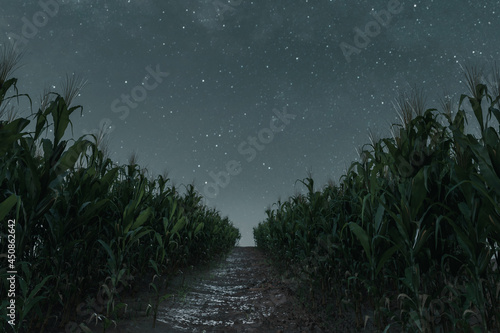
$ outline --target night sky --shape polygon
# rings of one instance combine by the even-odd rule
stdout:
[[[84,105],[83,116],[73,114],[74,135],[78,136],[104,128],[109,140],[110,158],[119,163],[126,163],[132,152],[137,152],[140,165],[146,167],[152,176],[167,172],[176,185],[194,183],[207,202],[229,217],[242,232],[241,245],[253,245],[252,227],[265,218],[265,207],[304,189],[296,180],[305,178],[311,172],[319,188],[331,179],[337,182],[351,162],[358,157],[356,149],[367,143],[369,130],[380,137],[388,136],[391,123],[397,123],[393,102],[399,92],[415,85],[427,94],[428,107],[439,107],[438,99],[448,92],[457,97],[466,91],[460,66],[470,62],[488,67],[499,58],[500,1],[436,1],[259,0],[49,0],[35,1],[1,0],[0,17],[0,44],[15,41],[25,52],[21,68],[14,74],[19,80],[18,91],[31,94],[36,111],[38,98],[46,87],[59,93],[65,75],[77,74],[89,81],[74,103]],[[30,109],[23,105],[21,116],[30,115]]]

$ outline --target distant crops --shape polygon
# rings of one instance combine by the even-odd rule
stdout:
[[[109,325],[126,305],[121,302],[120,291],[131,286],[133,277],[150,276],[171,276],[177,274],[180,268],[210,260],[230,250],[240,238],[240,233],[226,217],[222,217],[216,210],[205,207],[193,186],[189,184],[182,195],[166,176],[148,177],[132,157],[128,165],[117,166],[107,157],[98,137],[88,136],[66,140],[71,115],[83,109],[70,103],[79,91],[79,81],[72,78],[68,79],[63,94],[47,93],[43,96],[39,110],[27,118],[16,117],[15,101],[23,98],[31,102],[30,96],[18,94],[17,79],[10,77],[20,57],[12,49],[6,48],[0,55],[0,253],[7,254],[7,219],[15,219],[16,275],[16,325],[13,332],[49,331],[56,326],[61,328],[73,321],[85,330],[77,314],[88,313],[87,319],[99,320]],[[0,267],[0,293],[2,297],[0,313],[0,327],[6,328],[7,295],[8,283],[7,264]],[[155,302],[149,304],[155,312],[161,297],[157,293]],[[96,307],[96,294],[103,303]],[[26,129],[31,124],[35,127],[31,132]],[[154,282],[150,287],[159,292]]]
[[[456,112],[452,112],[453,104],[448,98],[442,101],[441,110],[424,108],[424,97],[419,89],[400,96],[395,103],[402,123],[394,126],[392,138],[373,139],[360,151],[360,160],[352,164],[338,185],[330,184],[318,192],[311,177],[302,181],[308,191],[306,195],[296,195],[267,209],[267,219],[254,228],[254,237],[258,247],[273,255],[277,262],[287,266],[302,282],[307,298],[317,307],[326,308],[329,315],[354,312],[358,328],[369,327],[377,331],[434,332],[498,332],[500,328],[500,279],[498,246],[500,242],[500,142],[499,132],[500,110],[500,73],[495,66],[492,72],[494,80],[488,84],[480,80],[483,76],[478,67],[470,66],[465,73],[470,96],[461,95]],[[468,112],[477,126],[477,135],[467,133]]]

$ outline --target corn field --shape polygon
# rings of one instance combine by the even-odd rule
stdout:
[[[302,180],[307,192],[276,203],[267,210],[267,218],[253,230],[257,246],[271,255],[276,263],[289,269],[302,284],[305,296],[314,308],[323,308],[331,315],[348,312],[354,315],[358,330],[406,332],[500,332],[500,281],[498,245],[500,241],[500,127],[500,73],[495,65],[492,70],[494,82],[482,83],[483,73],[478,67],[470,66],[464,72],[469,93],[462,95],[456,104],[448,98],[443,99],[439,109],[425,109],[425,98],[420,90],[400,94],[394,103],[402,121],[392,126],[392,138],[373,139],[361,149],[359,160],[352,163],[337,185],[331,182],[320,190],[315,190],[312,176]]]
[[[101,295],[105,302],[99,311],[92,309],[93,317],[109,324],[126,305],[121,302],[121,290],[128,289],[133,285],[133,278],[150,275],[161,276],[174,276],[181,268],[206,262],[228,252],[240,238],[240,233],[226,217],[222,217],[218,211],[206,207],[192,185],[187,185],[181,192],[166,176],[150,177],[132,158],[127,165],[118,166],[108,158],[100,136],[84,136],[74,139],[70,138],[71,118],[83,110],[82,106],[72,106],[72,100],[78,93],[81,81],[68,77],[63,94],[47,93],[42,97],[39,109],[28,117],[17,117],[16,108],[20,99],[32,102],[29,96],[18,92],[17,79],[12,76],[20,58],[13,48],[6,47],[0,54],[0,219],[0,253],[7,254],[7,219],[15,219],[15,260],[17,273],[16,306],[16,325],[11,328],[16,332],[49,331],[57,327],[60,331],[70,322],[80,323],[77,313],[95,301],[95,295]],[[8,283],[7,265],[0,266],[0,295],[7,295]],[[0,312],[0,327],[10,327],[6,321],[8,300],[2,298]],[[80,324],[82,331],[90,331],[86,325]]]

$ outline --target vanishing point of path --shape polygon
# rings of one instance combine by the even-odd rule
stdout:
[[[157,317],[156,328],[152,329],[152,316],[136,318],[119,322],[118,327],[107,331],[111,333],[125,333],[136,332],[140,333],[159,332],[276,332],[290,333],[297,332],[323,332],[292,295],[291,290],[278,278],[262,253],[256,247],[237,247],[223,260],[213,268],[192,274],[187,277],[182,292],[160,304]]]

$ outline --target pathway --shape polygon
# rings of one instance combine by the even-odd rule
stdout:
[[[159,332],[222,332],[226,333],[241,332],[284,332],[288,333],[301,332],[323,332],[302,308],[291,294],[291,290],[272,273],[272,269],[261,252],[253,247],[237,247],[217,267],[194,274],[186,278],[184,291],[169,299],[160,305],[155,329],[152,328],[152,317],[137,318],[120,322],[117,328],[106,331],[110,333],[125,333],[136,332],[140,333]]]

